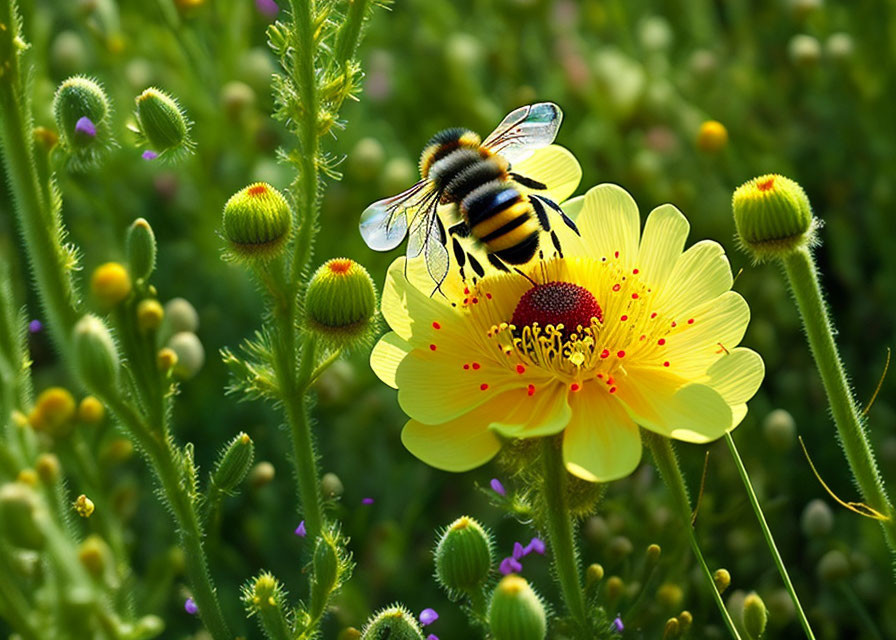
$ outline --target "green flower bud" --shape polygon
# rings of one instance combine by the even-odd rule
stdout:
[[[820,580],[826,583],[834,583],[849,577],[851,572],[849,561],[845,554],[838,550],[834,549],[824,554],[817,565],[817,573]]]
[[[220,456],[211,477],[212,486],[224,493],[230,493],[243,481],[248,474],[254,457],[254,445],[250,437],[244,433],[240,433],[225,447]]]
[[[396,604],[381,610],[370,619],[362,631],[361,640],[382,640],[388,638],[388,640],[423,640],[423,633],[415,617],[402,605]]]
[[[317,539],[312,557],[313,577],[311,588],[311,608],[316,611],[323,610],[330,595],[337,585],[340,571],[340,561],[338,552],[334,542],[329,535],[325,534]]]
[[[261,461],[252,468],[249,474],[249,483],[253,489],[258,489],[270,483],[274,479],[276,472],[275,468],[269,461]]]
[[[13,546],[34,550],[39,550],[43,547],[45,539],[43,533],[37,523],[37,516],[41,508],[39,504],[37,495],[32,487],[22,483],[18,482],[4,484],[0,489],[0,531]]]
[[[544,640],[546,633],[546,615],[544,605],[539,597],[531,588],[526,580],[520,576],[512,574],[504,577],[494,590],[488,609],[488,623],[494,640]]]
[[[834,524],[834,519],[833,514],[829,506],[823,501],[819,499],[813,499],[805,507],[801,515],[800,522],[803,533],[808,537],[812,538],[823,537],[830,533]]]
[[[646,557],[645,559],[648,566],[652,567],[656,565],[659,561],[662,551],[660,545],[656,544],[652,544],[647,547],[646,553]]]
[[[61,75],[69,75],[83,70],[87,65],[88,55],[83,40],[77,32],[70,30],[59,31],[54,39],[50,51],[50,61],[55,70]]]
[[[673,609],[680,605],[684,596],[683,589],[677,584],[669,582],[663,584],[658,588],[656,596],[658,602],[665,608]]]
[[[137,306],[136,313],[138,328],[143,332],[149,332],[158,329],[161,325],[164,318],[164,311],[160,303],[156,300],[152,298],[142,299]]]
[[[342,258],[329,260],[316,271],[309,282],[304,301],[305,312],[310,328],[326,340],[338,346],[346,347],[364,343],[370,337],[375,326],[374,320],[377,303],[377,294],[372,278],[362,266],[350,259]]]
[[[795,421],[790,413],[783,409],[776,409],[769,413],[763,421],[763,433],[768,443],[775,449],[782,452],[788,451],[793,445],[795,441],[796,429]]]
[[[280,255],[289,237],[292,223],[292,214],[286,198],[276,189],[269,184],[262,182],[257,182],[246,187],[234,194],[225,205],[223,215],[223,231],[233,257],[246,260],[270,259]]]
[[[285,593],[280,583],[272,574],[264,572],[243,589],[243,600],[252,614],[256,615],[265,632],[267,637],[288,637],[290,634],[285,614]]]
[[[604,568],[599,563],[593,563],[587,567],[585,580],[586,584],[589,587],[601,581],[605,574]]]
[[[109,127],[110,104],[104,89],[94,80],[81,76],[73,76],[62,83],[57,90],[53,102],[53,112],[63,147],[69,154],[77,169],[95,164],[103,151],[114,144]]]
[[[138,133],[152,150],[161,155],[169,155],[192,151],[193,143],[189,135],[191,123],[176,100],[161,90],[154,88],[147,88],[136,99],[136,117],[138,125]]]
[[[196,334],[189,332],[179,332],[172,336],[167,345],[176,355],[176,362],[174,366],[174,373],[184,379],[189,379],[196,375],[203,365],[205,357],[204,347]]]
[[[338,498],[343,494],[344,490],[343,484],[339,476],[332,472],[328,472],[323,475],[321,479],[321,489],[325,498]]]
[[[170,300],[165,304],[165,315],[168,327],[172,334],[182,332],[191,332],[195,333],[199,327],[199,317],[197,311],[189,301],[183,298],[178,297]]]
[[[73,352],[75,368],[81,378],[91,390],[97,392],[100,396],[115,392],[118,381],[119,359],[116,345],[105,323],[95,315],[87,314],[74,326],[73,341]]]
[[[156,251],[156,243],[153,231],[148,222],[143,218],[137,218],[128,229],[126,237],[126,247],[129,269],[135,279],[148,279],[155,267]]]
[[[681,633],[684,634],[688,632],[691,627],[693,623],[693,617],[691,613],[687,610],[683,610],[678,616],[678,620]]]
[[[713,580],[718,591],[721,594],[731,585],[731,576],[728,570],[720,567],[713,575]]]
[[[435,551],[436,579],[454,597],[477,590],[484,584],[488,578],[493,560],[493,544],[490,534],[472,517],[464,516],[454,521],[444,532],[438,542]]]
[[[681,631],[679,620],[674,617],[668,619],[665,625],[662,640],[671,640],[680,637]]]
[[[81,543],[78,549],[78,560],[91,576],[98,579],[103,576],[109,564],[109,560],[111,556],[111,552],[108,546],[102,538],[96,535],[90,535]]]
[[[776,174],[769,174],[752,179],[741,186],[733,193],[732,206],[739,241],[743,249],[752,255],[757,262],[776,257],[783,257],[801,247],[811,244],[814,236],[815,225],[809,201],[803,189],[794,181]]]
[[[754,592],[746,596],[744,600],[742,612],[742,619],[745,633],[750,640],[759,640],[764,633],[768,620],[768,614],[764,603],[760,597]]]

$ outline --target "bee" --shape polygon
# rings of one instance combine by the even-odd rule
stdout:
[[[556,104],[544,102],[521,107],[508,114],[493,132],[483,140],[473,131],[462,128],[446,129],[433,136],[422,151],[420,162],[421,180],[409,189],[395,196],[374,202],[361,215],[360,232],[367,245],[377,251],[392,251],[408,236],[407,255],[409,259],[423,255],[428,272],[438,292],[449,271],[448,238],[462,277],[467,263],[480,278],[486,274],[482,264],[462,246],[458,238],[471,238],[485,253],[488,261],[496,270],[509,271],[509,266],[528,263],[539,250],[543,231],[549,233],[555,250],[562,256],[559,240],[551,225],[549,212],[555,213],[577,234],[576,225],[551,198],[533,192],[546,191],[547,185],[513,171],[512,167],[553,142],[562,121],[562,112]],[[460,221],[446,229],[437,210],[444,205],[455,206]]]

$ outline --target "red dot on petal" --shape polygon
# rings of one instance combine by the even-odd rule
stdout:
[[[637,274],[639,273],[639,269],[635,268],[636,269],[633,269],[632,273],[636,275]]]
[[[531,384],[529,384],[527,390],[527,394],[530,396],[534,395],[535,391],[535,386]]]
[[[670,362],[669,361],[665,361],[663,364],[664,367],[668,367],[670,366]]]
[[[634,293],[631,295],[632,299],[638,299],[639,297],[640,296],[636,293]]]
[[[438,347],[434,344],[430,344],[429,346],[430,350],[435,351],[437,348]]]
[[[617,283],[612,287],[612,291],[617,292],[621,289],[621,285]]]
[[[694,324],[695,320],[692,318],[687,321],[687,322],[689,325],[692,324]]]
[[[482,383],[479,388],[483,391],[487,390],[489,387],[490,386],[486,383]]]
[[[441,329],[441,324],[436,321],[435,320],[432,324],[432,327],[437,330]]]
[[[492,299],[492,294],[487,292],[485,295],[486,295],[487,299]]]
[[[609,393],[615,393],[617,388],[614,386],[609,389]]]
[[[626,321],[628,318],[628,316],[626,315],[622,315],[620,319],[620,321]]]
[[[465,370],[469,370],[470,369],[470,365],[468,364],[464,364],[463,367]]]
[[[479,369],[481,365],[479,363],[475,362],[473,364],[472,362],[472,367],[474,370],[478,370]]]
[[[614,257],[618,258],[619,256],[619,251],[615,251],[614,253]]]
[[[516,370],[518,374],[522,374],[524,373],[526,369],[524,365],[520,364],[516,365]]]
[[[656,318],[657,314],[656,312],[652,312],[650,316],[651,319]]]
[[[617,357],[619,358],[623,358],[625,355],[625,351],[623,350],[621,350],[617,352]]]
[[[600,356],[601,358],[605,358],[609,357],[610,353],[608,349],[604,349],[601,353]]]
[[[657,344],[661,346],[665,345],[666,341],[664,338],[660,338],[657,342]]]
[[[474,297],[472,300],[473,304],[478,304],[479,300],[477,297]]]
[[[677,323],[674,321],[671,322],[671,327],[673,327],[673,328],[677,326]]]

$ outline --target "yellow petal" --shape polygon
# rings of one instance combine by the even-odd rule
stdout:
[[[578,196],[565,201],[561,207],[568,217],[569,217],[574,221],[576,221],[580,214],[584,206],[585,200],[585,195],[581,196]]]
[[[409,343],[393,332],[389,332],[380,339],[374,347],[370,357],[370,366],[377,376],[385,383],[393,388],[398,388],[395,375],[400,363],[412,349]]]
[[[707,372],[708,379],[704,382],[717,390],[730,405],[737,405],[745,403],[756,393],[763,379],[765,370],[762,358],[755,352],[743,347],[731,350],[729,354],[723,355],[711,366]]]
[[[627,476],[635,470],[641,458],[641,442],[637,426],[627,414],[622,404],[601,390],[590,389],[586,384],[582,390],[572,395],[571,401],[573,416],[563,435],[563,454],[566,467],[570,473],[590,482],[607,482]]]
[[[547,190],[534,192],[544,195],[557,203],[561,203],[574,193],[581,181],[582,171],[581,167],[573,154],[562,146],[556,145],[551,145],[537,151],[527,159],[512,166],[511,171],[532,179],[547,185]],[[532,190],[523,189],[528,192]]]
[[[527,388],[501,395],[504,406],[499,406],[498,402],[492,403],[497,412],[489,426],[490,429],[507,438],[526,438],[546,436],[558,433],[566,427],[572,415],[565,386],[556,383],[540,387],[533,396],[528,395]]]
[[[666,283],[682,253],[689,230],[689,223],[682,213],[672,205],[665,204],[653,210],[647,218],[640,245],[637,267],[642,274],[642,279],[648,286],[658,290]]]
[[[693,245],[678,258],[665,286],[658,290],[655,300],[656,310],[671,316],[686,312],[687,310],[719,296],[732,287],[732,277],[729,263],[722,246],[713,241],[705,240]]]
[[[590,256],[598,260],[605,257],[609,260],[616,259],[616,252],[624,269],[630,269],[637,256],[640,227],[639,215],[636,203],[625,190],[615,184],[603,184],[593,188],[586,193],[583,208],[577,221],[584,245]]]
[[[447,471],[460,472],[469,470],[488,462],[500,449],[502,441],[488,427],[489,421],[495,412],[488,403],[454,420],[434,425],[429,425],[413,420],[406,423],[401,435],[404,446],[414,455],[431,466]]]
[[[428,344],[433,341],[434,331],[432,323],[437,321],[441,325],[454,326],[451,322],[457,318],[457,311],[449,305],[446,299],[438,294],[431,297],[428,291],[425,293],[407,279],[404,272],[406,259],[402,257],[395,260],[388,270],[382,296],[381,307],[383,315],[391,329],[401,337],[415,345]],[[413,264],[420,261],[411,261],[410,272]],[[445,328],[449,332],[453,330]]]
[[[733,415],[731,409],[719,393],[710,387],[702,384],[689,384],[681,386],[679,377],[667,372],[654,369],[642,369],[631,367],[627,374],[617,381],[617,395],[627,408],[630,416],[640,425],[664,436],[694,443],[704,443],[717,439],[733,427]]]

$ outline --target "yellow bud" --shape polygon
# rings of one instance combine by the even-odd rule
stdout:
[[[719,568],[713,575],[713,579],[717,589],[721,595],[730,586],[731,580],[730,572],[723,568]]]
[[[603,579],[604,575],[604,568],[599,563],[594,563],[589,565],[586,571],[586,585],[591,586],[589,585],[595,584]]]
[[[30,487],[34,487],[38,484],[39,477],[34,469],[27,468],[19,471],[17,475],[17,482]]]
[[[157,355],[157,366],[160,371],[167,372],[172,370],[177,363],[178,358],[176,352],[170,348],[167,347],[160,349]]]
[[[78,560],[85,568],[89,574],[95,578],[100,578],[103,574],[107,565],[107,561],[110,553],[108,545],[97,535],[91,535],[84,540],[79,547],[78,552]]]
[[[61,472],[61,468],[59,460],[57,456],[51,453],[43,453],[36,459],[35,469],[42,482],[47,485],[51,485],[57,481]]]
[[[265,461],[261,461],[254,466],[250,471],[249,476],[249,483],[253,488],[258,489],[270,483],[275,478],[275,467],[269,462]]]
[[[55,438],[63,438],[71,432],[76,409],[75,400],[69,391],[60,387],[52,387],[40,393],[28,419],[33,429],[47,433]]]
[[[621,578],[617,576],[612,576],[607,579],[606,586],[606,590],[607,598],[614,601],[619,599],[624,594],[624,584]]]
[[[117,438],[112,440],[104,446],[100,453],[100,460],[104,463],[118,463],[126,461],[133,455],[134,447],[130,440],[123,438]]]
[[[105,418],[105,409],[101,402],[95,396],[87,396],[79,403],[78,414],[78,418],[81,422],[89,424],[98,424]]]
[[[715,153],[724,149],[728,141],[728,132],[724,125],[718,121],[710,120],[702,123],[699,129],[696,142],[698,149],[708,153]]]
[[[656,596],[661,605],[667,608],[675,608],[683,601],[683,591],[679,585],[672,583],[665,583],[658,588]]]
[[[673,617],[668,619],[664,627],[663,640],[672,639],[680,637],[681,632],[679,620]]]
[[[164,317],[164,310],[161,304],[157,300],[148,298],[141,301],[137,306],[136,314],[138,328],[143,332],[149,332],[158,329],[161,324]]]
[[[744,600],[742,612],[742,619],[745,632],[747,637],[751,640],[759,640],[763,634],[767,625],[768,617],[766,606],[760,597],[754,592],[747,595]]]
[[[687,633],[693,623],[693,617],[691,613],[687,610],[683,610],[678,617],[679,624],[682,634]]]
[[[110,308],[125,300],[131,292],[131,281],[127,271],[124,266],[116,262],[108,262],[97,267],[92,274],[91,283],[91,288],[94,298],[105,308]]]
[[[80,516],[84,518],[89,518],[95,510],[95,505],[86,495],[82,494],[76,499],[73,505],[74,509],[78,514]]]

